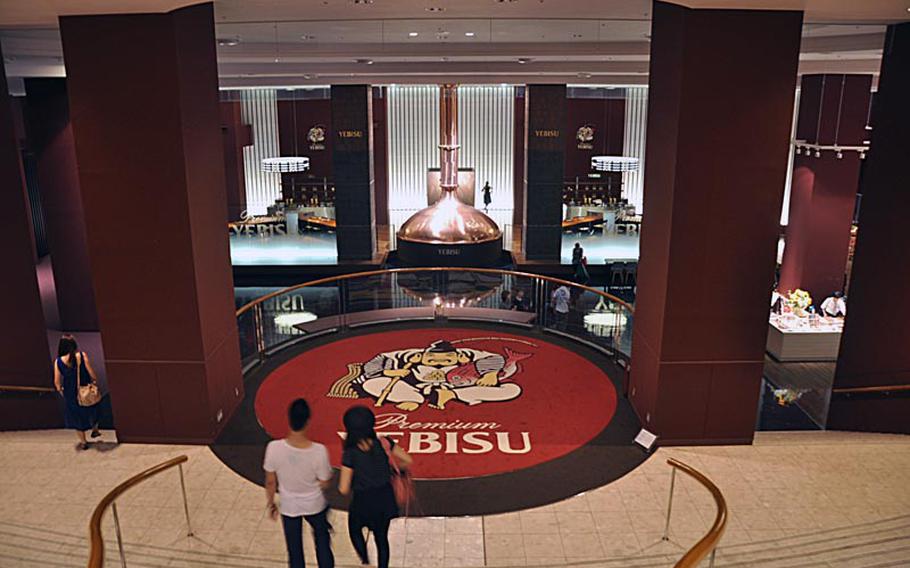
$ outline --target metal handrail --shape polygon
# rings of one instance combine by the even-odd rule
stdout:
[[[20,386],[10,385],[0,385],[0,391],[17,392],[24,392],[47,393],[55,393],[56,389],[49,387]]]
[[[126,566],[126,562],[121,533],[118,513],[116,505],[116,499],[129,489],[158,474],[174,467],[178,467],[180,475],[180,480],[187,526],[187,536],[193,536],[190,520],[183,469],[183,463],[188,462],[188,456],[182,455],[147,469],[131,477],[118,485],[102,498],[94,510],[89,522],[90,554],[89,552],[88,568],[102,568],[104,564],[104,543],[101,525],[103,517],[108,507],[112,509],[121,562],[121,566]]]
[[[910,384],[903,384],[901,385],[889,385],[862,387],[836,388],[832,390],[832,394],[847,394],[893,392],[899,392],[910,391]]]
[[[709,566],[713,567],[717,547],[726,527],[728,516],[728,510],[724,496],[718,487],[706,476],[692,467],[671,457],[667,462],[673,469],[671,474],[670,493],[666,522],[663,540],[669,540],[670,515],[672,511],[673,493],[675,482],[676,471],[679,470],[696,480],[712,494],[717,508],[714,523],[708,531],[696,544],[692,546],[674,566],[674,568],[696,568],[706,557],[710,556],[710,562]]]
[[[406,268],[384,269],[351,273],[324,278],[292,286],[267,294],[244,305],[236,311],[236,317],[240,316],[255,306],[275,297],[306,287],[338,282],[356,278],[390,274],[427,272],[469,272],[506,275],[539,279],[580,289],[599,295],[619,304],[632,315],[635,309],[627,302],[606,292],[597,289],[554,277],[525,272],[485,268],[459,267],[422,267],[420,268]]]

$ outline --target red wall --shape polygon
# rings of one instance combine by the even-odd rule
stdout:
[[[24,386],[53,386],[46,330],[34,262],[34,248],[29,206],[23,180],[18,144],[14,130],[12,111],[3,65],[2,53],[0,53],[0,189],[0,224],[4,231],[4,238],[0,240],[0,256],[3,260],[3,292],[0,296],[0,312],[3,322],[0,328],[0,384]],[[0,417],[0,427],[13,427],[6,413],[10,403],[4,403]]]
[[[284,100],[278,100],[279,140],[281,155],[294,155],[296,138],[296,153],[310,158],[310,169],[303,177],[312,177],[320,180],[325,176],[331,184],[334,179],[332,159],[332,141],[331,99]],[[373,87],[373,123],[375,215],[377,225],[388,225],[387,168],[387,145],[386,98],[381,95],[381,88]],[[323,126],[326,130],[323,150],[311,149],[311,144],[307,138],[310,128],[317,125]],[[296,108],[296,133],[294,127],[295,121],[294,108]]]
[[[298,155],[310,157],[310,169],[307,173],[311,176],[318,178],[326,177],[332,180],[332,164],[331,107],[329,99],[312,99],[308,100],[278,100],[279,137],[280,153],[285,156]],[[325,140],[321,144],[325,149],[319,150],[311,149],[311,144],[307,138],[310,128],[318,125],[325,128]],[[296,110],[296,132],[294,128],[295,121],[295,108]]]
[[[625,100],[621,98],[617,99],[599,99],[569,98],[567,102],[567,117],[565,129],[566,147],[565,178],[570,181],[577,176],[584,180],[591,171],[590,158],[595,155],[621,155],[623,150],[625,110]],[[577,132],[578,128],[585,125],[591,125],[595,130],[593,143],[594,148],[590,150],[578,148]]]

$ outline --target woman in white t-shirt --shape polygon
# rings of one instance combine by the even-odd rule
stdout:
[[[286,438],[270,442],[266,448],[264,462],[267,502],[270,517],[275,520],[280,512],[288,552],[290,568],[305,568],[302,538],[302,520],[306,520],[313,530],[319,568],[334,568],[334,559],[331,547],[330,526],[327,518],[328,506],[323,490],[328,488],[333,474],[326,447],[309,439],[305,433],[311,414],[308,403],[303,399],[297,399],[290,406],[288,411],[290,431]],[[276,488],[279,498],[279,505],[275,503]]]

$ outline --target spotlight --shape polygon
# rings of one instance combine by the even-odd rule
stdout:
[[[521,57],[517,59],[517,62],[520,64],[526,64],[532,60],[529,58],[528,58]]]
[[[474,37],[475,35],[475,33],[473,32],[465,32],[465,36],[468,37]]]
[[[801,155],[802,153],[802,148],[799,146],[797,146],[795,152],[796,155]]]
[[[861,160],[865,160],[866,158],[866,153],[864,152],[860,152],[860,158]]]
[[[409,32],[408,35],[410,37],[416,37],[420,34],[417,32]]]
[[[819,149],[816,149],[814,155],[816,158],[820,158],[821,157],[821,153]]]
[[[836,158],[838,159],[842,159],[843,158],[843,154],[841,150],[837,150],[836,154]]]

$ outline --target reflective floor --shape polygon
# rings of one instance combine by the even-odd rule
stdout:
[[[232,264],[244,266],[257,265],[295,265],[312,264],[329,265],[337,263],[336,237],[334,233],[322,232],[308,232],[296,235],[284,235],[267,237],[254,235],[231,235],[230,240],[231,256]]]
[[[230,241],[232,264],[241,266],[266,265],[337,264],[336,237],[334,233],[309,232],[298,235],[286,235],[266,237],[239,235],[231,235]],[[570,265],[572,254],[571,250],[576,242],[580,242],[584,248],[589,263],[600,264],[617,260],[624,261],[637,261],[639,254],[639,235],[629,235],[572,233],[563,235],[562,242],[561,263]]]
[[[639,244],[640,238],[638,234],[629,235],[606,233],[563,233],[562,240],[561,260],[562,264],[571,264],[573,247],[576,242],[580,243],[588,260],[589,265],[594,265],[617,261],[637,261],[639,257]]]

